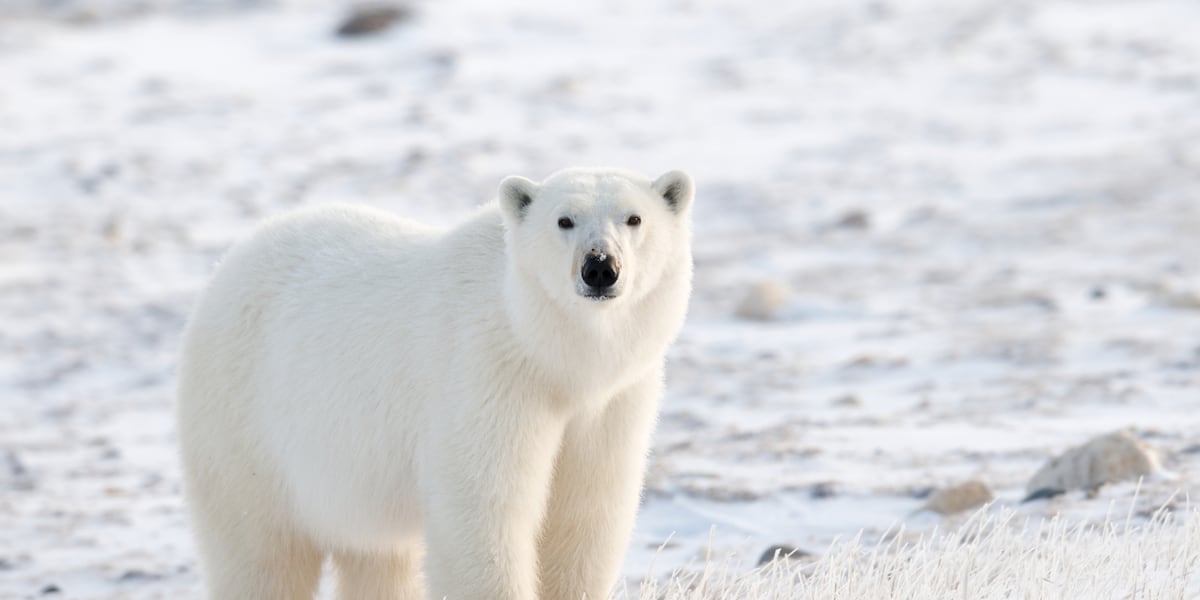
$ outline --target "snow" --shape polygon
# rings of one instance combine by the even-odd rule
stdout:
[[[264,217],[299,205],[359,201],[437,225],[451,224],[492,196],[502,176],[538,177],[571,165],[622,165],[652,176],[680,167],[696,178],[696,287],[688,322],[669,359],[667,392],[647,479],[647,494],[624,570],[628,578],[662,577],[711,553],[753,559],[772,544],[787,544],[818,553],[859,534],[868,546],[898,523],[918,532],[958,525],[915,512],[930,489],[978,477],[1019,515],[1101,523],[1113,503],[1142,511],[1196,490],[1200,420],[1200,40],[1193,32],[1200,8],[1184,0],[1002,2],[998,0],[826,1],[748,7],[732,0],[561,3],[444,1],[417,4],[414,18],[381,37],[337,39],[340,4],[315,0],[201,3],[78,0],[54,3],[0,3],[0,579],[0,597],[35,597],[51,584],[71,598],[196,598],[199,579],[180,495],[171,407],[178,336],[193,300],[222,251]],[[1121,427],[1161,450],[1172,477],[1111,487],[1020,505],[1025,482],[1050,456]],[[771,321],[741,320],[734,312],[749,285],[778,281],[790,294]]]

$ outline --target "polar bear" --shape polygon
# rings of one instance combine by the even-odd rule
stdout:
[[[567,169],[539,183],[515,175],[500,182],[498,199],[449,231],[426,227],[374,210],[349,206],[314,207],[276,218],[227,253],[186,326],[181,364],[178,420],[187,498],[210,596],[226,600],[312,597],[325,556],[333,555],[341,599],[445,597],[454,600],[607,599],[619,569],[638,505],[648,447],[663,386],[663,357],[685,318],[692,276],[690,211],[694,185],[689,175],[675,170],[654,180],[616,169]]]

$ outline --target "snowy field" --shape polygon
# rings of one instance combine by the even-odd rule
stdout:
[[[647,494],[625,568],[632,589],[648,573],[655,579],[731,554],[731,573],[743,574],[775,543],[839,557],[834,541],[860,537],[864,549],[894,539],[884,534],[896,526],[911,534],[958,530],[967,514],[942,517],[919,510],[931,490],[977,478],[995,491],[994,513],[1016,510],[1015,521],[1060,515],[1065,524],[1099,523],[1112,513],[1144,524],[1156,507],[1175,505],[1181,521],[1161,527],[1160,546],[1185,557],[1180,575],[1153,560],[1142,566],[1152,582],[1188,576],[1200,554],[1196,521],[1187,499],[1200,490],[1200,6],[1190,0],[809,0],[789,3],[732,0],[526,2],[452,0],[414,4],[411,17],[371,38],[345,39],[333,35],[345,8],[330,1],[0,0],[0,598],[198,598],[200,585],[181,497],[171,414],[178,335],[198,291],[223,251],[264,216],[313,203],[355,201],[442,225],[489,199],[508,173],[538,178],[571,164],[625,166],[651,175],[687,169],[698,185],[695,216],[696,285],[687,326],[670,356],[668,388],[647,480]],[[1160,452],[1164,471],[1137,487],[1134,482],[1021,504],[1028,478],[1051,457],[1096,435],[1124,428]],[[789,294],[773,320],[746,320],[734,312],[748,286],[764,280],[784,287]],[[1088,574],[1088,553],[1060,552],[1051,564]],[[999,561],[1029,556],[1013,549],[979,554]],[[1129,593],[1114,585],[1111,597],[1186,597]],[[1137,536],[1106,543],[1139,548]]]

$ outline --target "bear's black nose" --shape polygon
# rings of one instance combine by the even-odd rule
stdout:
[[[581,274],[584,283],[596,289],[607,289],[617,282],[619,274],[619,267],[612,257],[604,254],[588,254],[582,267]]]

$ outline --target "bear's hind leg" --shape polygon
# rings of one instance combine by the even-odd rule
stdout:
[[[419,546],[415,545],[376,553],[334,552],[334,561],[337,567],[338,587],[337,597],[342,600],[421,600],[424,596],[424,584],[421,571],[422,553]]]

